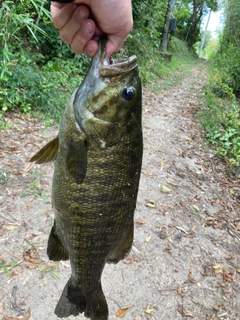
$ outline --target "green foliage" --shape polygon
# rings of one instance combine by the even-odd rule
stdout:
[[[214,68],[211,72],[205,91],[204,99],[205,103],[205,107],[199,112],[198,116],[206,131],[207,140],[215,147],[216,154],[222,157],[226,157],[229,159],[229,163],[236,166],[240,166],[240,106],[236,99],[232,89],[226,83],[222,83],[221,75],[218,70]]]
[[[23,44],[23,40],[21,36],[26,31],[30,34],[37,43],[36,32],[43,33],[46,37],[46,33],[35,23],[33,13],[32,11],[26,12],[26,8],[24,6],[26,1],[21,0],[19,4],[15,4],[12,0],[7,0],[2,2],[0,12],[0,45],[0,64],[1,70],[0,79],[3,79],[5,73],[11,65],[11,61],[14,57],[13,50],[17,48],[20,50]],[[45,14],[49,17],[49,12],[42,8],[42,1],[38,0],[30,0],[27,4],[31,4],[30,8],[36,8],[35,12],[37,16],[40,15],[40,11]],[[21,13],[18,11],[22,11]]]
[[[1,87],[0,98],[1,107],[3,111],[12,110],[19,110],[25,112],[31,111],[46,112],[51,115],[54,119],[58,121],[65,106],[70,93],[81,83],[82,75],[79,75],[79,70],[83,70],[86,69],[86,58],[84,61],[83,57],[77,57],[70,61],[65,62],[65,64],[59,59],[55,59],[54,61],[50,61],[40,69],[34,63],[33,56],[26,57],[27,55],[20,57],[20,64],[18,61],[11,65],[0,82]],[[66,98],[66,91],[68,94],[68,98]]]
[[[2,0],[0,27],[0,65],[1,69],[0,84],[0,121],[1,127],[5,127],[3,113],[12,111],[31,112],[49,123],[59,120],[69,98],[74,89],[79,86],[89,64],[89,59],[83,56],[75,56],[67,45],[62,44],[58,33],[51,20],[49,10],[49,1],[35,0]],[[186,48],[185,44],[173,37],[169,45],[170,52],[173,56],[171,62],[165,60],[159,52],[160,38],[164,23],[164,18],[168,2],[156,0],[133,0],[134,30],[125,43],[126,55],[137,54],[141,77],[144,83],[153,81],[157,78],[163,78],[171,74],[169,84],[177,80],[178,76],[173,71],[183,69],[182,65],[187,65],[195,58]],[[192,13],[189,0],[176,1],[177,15],[182,16],[182,21],[177,25],[184,24]]]
[[[232,0],[227,0],[223,2],[224,6],[224,13],[225,23],[223,32],[219,34],[219,47],[217,51],[212,51],[210,55],[212,65],[207,86],[205,92],[205,99],[206,107],[198,114],[207,132],[207,139],[215,148],[216,152],[219,156],[224,157],[229,159],[229,163],[236,166],[240,166],[240,103],[238,99],[240,98],[240,53],[239,49],[240,43],[240,22],[239,18],[240,12],[240,3]]]
[[[42,118],[51,116],[55,121],[59,121],[59,119],[72,91],[81,83],[83,75],[89,63],[89,59],[83,56],[75,57],[68,46],[62,44],[58,36],[58,32],[54,27],[51,20],[49,11],[43,5],[45,1],[39,0],[22,0],[16,3],[10,0],[2,1],[2,6],[0,10],[0,67],[1,71],[0,78],[0,110],[4,111],[14,111],[19,110],[23,112],[27,112],[31,111],[41,113]],[[0,116],[1,126],[5,125]],[[64,61],[63,56],[68,60]]]
[[[160,39],[156,35],[156,37],[142,33],[133,30],[131,34],[127,39],[124,47],[126,55],[130,55],[132,54],[137,55],[140,74],[143,84],[152,83],[157,78],[163,79],[170,75],[171,81],[175,79],[175,76],[170,74],[176,70],[182,70],[183,66],[187,67],[186,66],[191,64],[195,61],[196,57],[192,51],[187,48],[186,43],[172,36],[169,45],[169,56],[173,56],[172,57],[171,61],[167,60],[163,57],[159,51],[159,43]]]

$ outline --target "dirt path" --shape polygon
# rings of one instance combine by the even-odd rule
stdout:
[[[153,93],[144,87],[143,119],[144,133],[144,157],[138,202],[135,218],[135,233],[133,250],[125,260],[117,265],[106,265],[103,276],[103,289],[108,300],[110,313],[109,320],[120,319],[115,315],[119,309],[132,306],[122,319],[129,320],[212,319],[240,320],[240,220],[239,205],[240,199],[239,178],[228,179],[221,164],[201,140],[201,131],[194,115],[199,107],[199,97],[206,78],[206,64],[201,64],[192,69],[191,75],[184,79],[172,89]],[[45,129],[33,119],[23,119],[13,116],[6,119],[10,129],[1,131],[0,150],[0,294],[0,319],[9,320],[23,319],[44,320],[56,320],[54,309],[70,273],[69,263],[50,263],[45,252],[53,215],[50,198],[51,180],[53,165],[32,167],[26,172],[26,161],[37,149],[56,135],[56,128]],[[85,319],[82,315],[68,319]]]

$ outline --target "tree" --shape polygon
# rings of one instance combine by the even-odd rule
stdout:
[[[175,4],[175,0],[168,0],[168,5],[165,17],[165,19],[163,31],[160,46],[160,50],[161,52],[165,52],[167,51],[167,47],[169,38],[169,32],[170,24],[173,13],[174,6]]]
[[[209,12],[209,9],[213,11],[217,11],[217,4],[216,0],[207,0],[209,1],[201,0],[193,0],[192,3],[192,15],[189,21],[188,22],[188,31],[186,37],[186,41],[188,45],[188,46],[192,48],[195,43],[199,40],[200,32],[200,27],[202,19],[203,16]]]
[[[176,36],[182,40],[186,41],[189,47],[193,48],[194,44],[200,40],[200,28],[203,16],[207,14],[210,10],[215,12],[217,9],[217,0],[177,0],[175,9],[174,14],[177,19],[178,23],[176,32]]]

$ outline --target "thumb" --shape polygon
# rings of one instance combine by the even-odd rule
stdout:
[[[125,39],[126,38],[121,36],[115,35],[108,35],[108,39],[106,47],[106,56],[109,57],[115,53],[117,53],[122,47],[124,43]]]

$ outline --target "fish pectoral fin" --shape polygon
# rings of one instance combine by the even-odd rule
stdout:
[[[54,221],[54,224],[51,230],[51,231],[48,242],[47,253],[50,260],[56,261],[65,260],[69,260],[69,254],[68,252],[63,245],[57,233],[56,227],[56,223]]]
[[[37,164],[41,164],[50,162],[55,160],[57,155],[58,147],[58,137],[57,137],[48,143],[35,154],[30,160],[30,162],[34,162]]]
[[[68,145],[68,150],[66,158],[66,167],[67,171],[71,177],[73,177],[76,182],[76,183],[81,184],[83,183],[87,170],[87,141],[83,139],[84,140],[76,141],[71,140]]]
[[[112,250],[110,254],[107,258],[106,262],[109,263],[117,263],[121,260],[125,258],[125,257],[130,251],[132,246],[133,240],[134,226],[132,222],[131,224],[127,230],[126,230],[125,234],[122,239],[122,241],[120,241],[118,246],[117,246],[113,252]]]

